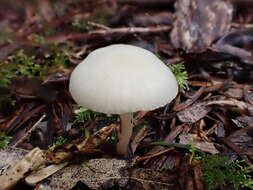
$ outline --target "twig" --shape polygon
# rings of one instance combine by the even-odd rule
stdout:
[[[45,114],[43,115],[42,116],[30,129],[26,132],[26,135],[25,135],[16,142],[13,146],[16,147],[18,144],[19,146],[19,143],[23,142],[23,141],[27,136],[31,134],[31,132],[40,124],[38,123],[42,123],[40,122],[47,116]]]
[[[206,88],[204,85],[203,87],[202,87],[198,90],[195,92],[195,94],[185,101],[173,107],[173,111],[179,111],[183,110],[192,104],[205,92]]]
[[[196,165],[193,169],[194,175],[194,179],[196,186],[196,190],[204,190],[205,188],[204,189],[203,177],[201,169],[201,166],[200,165]]]
[[[154,33],[167,32],[171,30],[171,28],[170,26],[162,25],[164,26],[160,26],[140,27],[130,27],[114,28],[106,29],[94,30],[90,31],[87,33],[73,33],[68,35],[64,35],[53,37],[47,38],[44,40],[48,43],[57,42],[62,42],[67,40],[82,39],[92,39],[97,37],[115,35],[121,35],[140,34],[145,34]]]
[[[251,64],[252,66],[253,62],[252,53],[241,48],[235,47],[231,45],[221,44],[216,44],[209,48],[214,51],[227,53],[234,56],[238,57],[243,61],[248,64]]]
[[[235,99],[228,99],[226,100],[216,100],[208,102],[207,105],[216,105],[227,106],[225,105],[229,106],[233,106],[237,107],[242,110],[248,110],[249,107],[248,104],[242,101],[239,101]]]
[[[90,21],[89,20],[87,24],[91,25],[92,26],[96,26],[94,27],[100,28],[106,30],[111,30],[111,28],[102,24],[97,23]]]
[[[136,159],[137,162],[153,158],[164,154],[172,151],[176,148],[174,147],[170,147],[162,151],[157,152],[151,155],[144,156]]]

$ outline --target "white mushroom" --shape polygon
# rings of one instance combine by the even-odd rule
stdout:
[[[101,48],[100,48],[90,53],[73,71],[70,80],[70,91],[72,96],[77,103],[91,110],[111,114],[120,114],[121,126],[119,134],[119,141],[117,145],[117,152],[121,155],[127,156],[128,152],[128,146],[132,133],[132,128],[133,112],[139,111],[152,110],[164,106],[173,100],[176,96],[178,92],[178,84],[173,74],[167,66],[151,52],[142,48],[130,45],[116,44]]]

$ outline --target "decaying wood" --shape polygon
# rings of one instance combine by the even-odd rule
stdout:
[[[218,100],[210,101],[206,104],[209,105],[214,105],[227,106],[225,105],[230,106],[238,107],[240,110],[245,111],[249,111],[247,110],[251,107],[253,107],[248,104],[242,101],[239,101],[235,99],[229,98],[231,99],[222,100]]]
[[[7,147],[0,149],[0,175],[2,175],[12,166],[23,158],[28,152],[28,151],[22,149]]]
[[[212,142],[205,141],[198,136],[199,135],[193,134],[188,133],[187,135],[183,134],[182,133],[179,137],[180,139],[180,143],[183,144],[191,144],[191,142],[194,142],[194,146],[203,151],[203,152],[207,152],[213,154],[218,154],[219,152],[216,148]]]
[[[66,166],[68,163],[69,162],[65,162],[60,164],[55,165],[55,164],[49,166],[38,171],[36,171],[32,173],[25,178],[25,182],[30,185],[34,186],[35,185],[39,182],[45,179],[55,173],[59,170]]]
[[[26,155],[25,155],[21,161],[19,161],[7,170],[4,174],[0,176],[0,181],[5,182],[0,186],[0,190],[9,190],[19,181],[27,176],[29,172],[35,171],[39,168],[43,167],[46,164],[54,163],[55,164],[59,164],[66,161],[70,161],[73,156],[77,154],[82,155],[91,155],[96,153],[101,152],[100,147],[105,141],[107,141],[112,132],[115,128],[115,125],[111,125],[103,128],[97,132],[93,135],[83,140],[76,143],[70,143],[60,148],[56,147],[52,147],[51,149],[44,151],[38,148],[35,148]],[[48,169],[43,169],[30,177],[26,180],[31,184],[34,184],[36,181],[37,183],[40,178],[41,180],[50,175],[58,169],[62,167],[59,165],[54,167],[52,166]],[[37,177],[38,173],[41,174],[42,172],[42,177]]]
[[[205,102],[200,102],[196,103],[193,105],[177,113],[177,115],[180,121],[183,122],[189,123],[193,123],[199,120],[207,115],[207,113],[211,111],[211,107],[207,106],[207,102],[203,101]]]
[[[65,163],[58,165],[51,165],[49,169],[45,168],[34,173],[33,173],[25,179],[29,184],[35,185],[34,182],[38,182],[38,179],[41,179],[41,175],[45,177],[49,174],[53,174],[53,176],[48,178],[46,182],[43,182],[37,185],[36,189],[50,190],[49,189],[55,190],[59,189],[64,190],[68,190],[72,188],[80,180],[91,187],[98,187],[102,184],[111,179],[117,180],[121,178],[120,169],[126,167],[127,161],[123,160],[111,159],[91,159],[91,160],[76,164],[70,165],[54,174],[55,166],[57,170],[67,164]],[[0,163],[1,173],[5,172],[11,165],[15,165],[16,161],[20,165],[17,165],[7,172],[8,173],[12,171],[22,164],[22,171],[29,169],[27,168],[33,169],[37,164],[39,160],[35,161],[42,151],[37,152],[38,149],[35,150],[26,155],[27,152],[25,150],[10,148],[0,149]],[[11,186],[6,186],[7,182],[2,180],[7,180],[7,178],[0,175],[1,184],[0,189],[3,190],[11,189]],[[35,166],[30,165],[31,163],[29,159],[32,156],[36,156],[31,158],[36,164]],[[18,180],[16,174],[13,179],[12,186]],[[30,154],[35,152],[37,154]],[[97,175],[97,178],[93,177]]]
[[[204,187],[203,177],[201,167],[200,165],[196,165],[193,169],[194,173],[194,177],[196,186],[197,187],[196,190],[202,190],[206,189]]]
[[[249,51],[247,51],[241,48],[236,47],[229,45],[214,44],[212,47],[212,50],[220,52],[222,52],[230,54],[239,58],[244,62],[252,65],[253,63],[253,56],[251,52]]]
[[[229,147],[234,151],[244,160],[247,165],[248,163],[248,166],[252,166],[252,163],[251,162],[241,149],[242,148],[240,148],[235,144],[229,140],[230,139],[223,137],[225,138],[218,138],[218,141],[224,144]],[[253,171],[253,168],[251,168],[252,169]]]
[[[66,161],[70,160],[70,159],[79,154],[80,155],[90,155],[99,153],[103,153],[100,147],[104,142],[106,142],[116,127],[117,126],[113,124],[111,125],[103,128],[98,131],[93,135],[88,137],[87,138],[76,143],[70,143],[65,145],[50,149],[45,152],[46,157],[49,163],[55,163],[57,164]]]
[[[24,158],[15,165],[9,169],[6,173],[1,176],[0,177],[1,184],[0,189],[1,190],[8,190],[12,188],[18,182],[25,177],[26,174],[30,171],[36,170],[37,169],[42,165],[43,165],[47,162],[44,156],[43,151],[38,148],[34,148],[34,149],[24,156]]]
[[[230,27],[232,16],[233,9],[231,3],[227,1],[223,0],[178,0],[176,3],[176,20],[174,24],[174,27],[171,33],[171,40],[173,44],[176,48],[181,48],[185,49],[189,52],[195,52],[207,47],[216,39],[220,36],[227,32]]]

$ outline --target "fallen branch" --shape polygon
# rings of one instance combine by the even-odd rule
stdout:
[[[152,26],[148,27],[132,27],[112,28],[95,30],[90,31],[86,33],[74,33],[67,35],[63,35],[47,38],[44,40],[48,43],[57,42],[63,42],[67,40],[84,39],[92,39],[98,37],[104,36],[121,35],[140,34],[147,34],[154,33],[167,32],[171,30],[171,27],[169,26]]]

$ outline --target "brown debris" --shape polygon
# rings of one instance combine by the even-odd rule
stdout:
[[[177,113],[177,116],[181,122],[186,123],[193,123],[201,119],[207,115],[211,110],[211,107],[208,106],[207,102],[199,102]]]
[[[93,135],[75,144],[68,144],[64,146],[60,147],[52,147],[51,149],[44,151],[38,148],[35,148],[26,155],[24,157],[21,161],[19,161],[11,167],[3,174],[0,176],[0,180],[5,182],[0,188],[2,190],[6,190],[11,189],[14,185],[27,176],[28,172],[34,171],[40,168],[46,164],[53,163],[59,164],[66,161],[70,161],[73,157],[73,156],[78,154],[83,155],[89,156],[88,155],[96,154],[101,151],[100,146],[106,142],[111,134],[115,127],[114,125],[103,128],[99,131]]]
[[[12,188],[15,184],[25,177],[26,174],[30,171],[38,169],[41,165],[45,164],[46,162],[44,155],[43,156],[43,151],[38,148],[36,148],[31,151],[21,160],[14,166],[9,169],[6,173],[1,176],[0,177],[1,184],[0,189],[1,190],[8,190]]]
[[[204,152],[207,152],[213,154],[217,154],[220,152],[215,148],[214,143],[213,143],[206,141],[205,141],[199,137],[195,134],[190,134],[190,133],[186,135],[182,134],[179,136],[180,140],[180,143],[183,144],[190,144],[188,145],[194,144],[195,147],[198,148]]]
[[[178,0],[176,4],[176,20],[174,24],[174,27],[171,33],[171,38],[173,45],[177,48],[183,48],[190,52],[194,52],[198,51],[207,47],[218,37],[228,31],[231,23],[232,18],[233,8],[230,2],[222,0]]]
[[[204,93],[205,89],[205,87],[201,87],[195,94],[190,97],[190,99],[189,99],[184,102],[179,104],[174,107],[173,108],[174,111],[179,111],[183,110],[189,106],[193,103]]]
[[[90,31],[87,33],[76,33],[65,35],[60,36],[52,37],[45,39],[47,43],[58,42],[64,42],[68,40],[75,40],[80,39],[84,40],[93,39],[100,37],[106,37],[104,36],[110,37],[120,35],[142,34],[152,34],[156,33],[167,32],[171,30],[171,27],[169,26],[152,26],[148,27],[129,27],[115,28],[111,28],[107,30],[102,29],[98,30]]]
[[[253,32],[250,28],[253,22],[252,5],[249,1],[223,0],[93,0],[80,1],[64,0],[51,1],[2,0],[0,8],[0,66],[5,66],[12,60],[9,55],[15,56],[15,51],[22,48],[28,57],[33,56],[35,65],[46,67],[46,74],[30,77],[16,76],[7,87],[0,87],[0,112],[0,131],[12,137],[10,145],[32,151],[24,158],[25,151],[6,151],[10,148],[0,150],[0,169],[0,179],[15,179],[4,187],[8,188],[19,182],[35,185],[35,189],[70,189],[80,183],[88,189],[138,189],[153,190],[157,189],[188,190],[205,190],[201,161],[193,162],[187,147],[193,146],[209,154],[225,155],[232,159],[244,160],[248,166],[253,162],[252,144],[253,94],[253,69],[252,64]],[[150,111],[141,111],[135,114],[135,134],[129,147],[132,151],[132,159],[137,162],[129,164],[124,160],[110,159],[115,156],[114,144],[118,141],[115,135],[116,124],[109,125],[119,120],[113,118],[103,119],[96,113],[84,123],[76,121],[73,111],[77,106],[68,92],[69,79],[72,69],[94,49],[116,43],[124,43],[143,47],[155,53],[168,65],[184,62],[188,76],[189,90],[180,91],[175,101],[161,108]],[[67,143],[60,146],[51,147],[56,137],[62,137],[68,139]],[[5,95],[11,95],[10,105],[2,108],[2,99],[5,100]],[[151,145],[151,142],[169,142],[171,146]],[[22,172],[18,173],[14,169],[25,162]],[[90,159],[86,162],[81,158],[102,157],[102,159]],[[43,163],[40,169],[34,170],[33,166]],[[36,154],[32,152],[37,152],[42,156],[36,161]],[[18,62],[17,70],[24,66]],[[224,185],[223,189],[230,189],[229,185]],[[34,155],[30,162],[30,154]],[[94,134],[84,138],[88,134]]]
[[[203,190],[205,189],[202,177],[202,173],[201,166],[199,165],[197,165],[193,168],[195,181],[196,186],[196,190]]]

